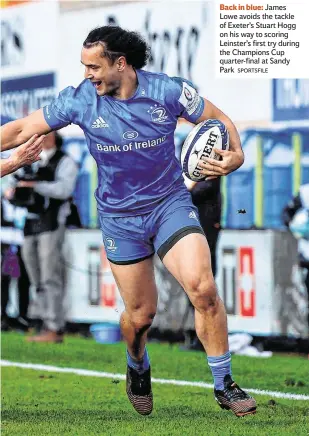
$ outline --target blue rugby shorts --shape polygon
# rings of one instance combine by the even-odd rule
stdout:
[[[103,236],[103,240],[108,260],[113,263],[123,265],[136,263],[152,256],[156,251],[162,260],[168,251],[183,237],[191,233],[199,233],[204,234],[199,221],[197,208],[193,205],[190,193],[186,190],[181,190],[167,197],[152,211],[143,215],[131,216],[112,217],[99,215],[100,224]]]

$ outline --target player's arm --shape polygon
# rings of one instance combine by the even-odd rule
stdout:
[[[11,149],[27,142],[32,136],[36,134],[41,135],[49,133],[52,129],[47,123],[43,113],[43,109],[39,109],[26,117],[10,122],[1,127],[1,149],[2,151]]]
[[[67,87],[59,93],[59,95],[47,106],[36,111],[24,118],[10,122],[1,127],[1,136],[2,150],[6,150],[11,149],[27,141],[35,134],[41,135],[46,134],[53,130],[57,130],[76,122],[75,114],[77,113],[80,107],[80,103],[75,97],[75,88],[71,87]]]
[[[13,161],[9,158],[5,159],[1,159],[0,162],[0,166],[1,178],[16,171],[17,168]]]
[[[222,156],[222,161],[206,158],[202,161],[200,161],[200,166],[203,168],[202,173],[208,176],[214,177],[227,175],[240,167],[244,161],[244,156],[239,135],[237,130],[234,124],[229,117],[222,112],[222,111],[209,101],[204,98],[204,109],[202,114],[195,123],[196,124],[208,119],[218,119],[225,125],[229,133],[229,150],[223,150],[215,149],[216,153]]]
[[[178,118],[181,117],[192,123],[196,124],[208,119],[218,119],[224,123],[229,133],[230,141],[230,150],[221,150],[215,149],[216,153],[222,156],[222,161],[207,158],[199,162],[199,166],[204,169],[200,170],[208,178],[214,178],[220,176],[226,175],[240,167],[244,161],[244,156],[242,151],[240,139],[236,128],[232,121],[219,109],[209,101],[199,96],[198,92],[194,85],[189,81],[179,77],[173,77],[170,83],[170,87],[168,96],[168,100],[171,109]],[[189,190],[193,187],[190,183],[191,186],[187,186]]]
[[[13,152],[10,157],[0,160],[0,166],[1,178],[15,171],[21,167],[25,165],[29,165],[39,160],[40,158],[39,156],[42,150],[42,143],[46,137],[43,135],[39,137],[37,135],[33,135],[30,140],[18,147]]]

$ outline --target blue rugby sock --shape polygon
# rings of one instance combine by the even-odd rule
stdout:
[[[214,385],[216,390],[223,390],[224,388],[224,378],[227,374],[232,375],[231,372],[231,355],[229,351],[223,355],[219,356],[212,357],[208,356],[207,358],[214,380]]]
[[[132,368],[138,372],[140,374],[144,373],[145,371],[149,369],[150,363],[149,356],[146,348],[142,359],[140,360],[133,359],[127,350],[126,355],[127,353],[127,360],[128,366]]]

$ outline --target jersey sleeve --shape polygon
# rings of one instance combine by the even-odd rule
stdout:
[[[204,110],[205,103],[203,98],[199,95],[197,90],[195,86],[189,81],[185,79],[178,77],[170,77],[169,84],[167,92],[167,103],[169,107],[177,118],[182,117],[188,121],[194,123],[199,119],[202,114]]]
[[[68,87],[59,93],[59,95],[51,103],[43,108],[44,117],[48,125],[53,129],[58,129],[66,126],[72,123],[75,123],[76,114],[76,110],[74,110],[74,106],[76,106],[74,95],[75,89],[74,87]]]

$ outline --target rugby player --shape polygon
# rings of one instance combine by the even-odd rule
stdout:
[[[151,413],[153,405],[149,356],[145,347],[147,333],[155,316],[157,303],[157,292],[154,279],[153,256],[156,251],[163,263],[185,290],[195,309],[196,332],[205,349],[214,380],[214,395],[220,406],[231,410],[238,416],[255,413],[257,403],[233,381],[231,371],[231,357],[228,347],[227,319],[224,306],[218,295],[211,269],[209,248],[198,219],[198,212],[184,183],[181,167],[175,156],[174,133],[178,117],[182,117],[195,124],[210,118],[219,119],[226,125],[230,136],[230,151],[217,151],[224,159],[219,162],[209,159],[200,163],[206,176],[220,176],[228,174],[242,165],[244,159],[238,133],[232,121],[209,101],[201,97],[191,83],[179,77],[174,78],[161,73],[153,73],[143,70],[150,53],[148,46],[140,35],[115,26],[104,26],[91,31],[84,42],[81,53],[81,61],[85,68],[85,80],[76,88],[70,86],[64,89],[52,103],[22,119],[10,123],[2,128],[2,144],[5,149],[15,147],[36,133],[40,135],[62,128],[71,123],[79,125],[84,132],[89,149],[98,166],[98,186],[95,193],[104,244],[111,268],[125,305],[120,321],[122,333],[127,345],[127,394],[135,410],[144,416]]]

